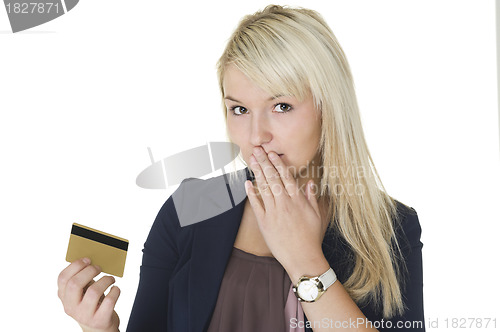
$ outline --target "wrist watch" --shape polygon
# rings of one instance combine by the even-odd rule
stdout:
[[[300,302],[314,302],[318,300],[322,295],[337,279],[336,275],[332,268],[329,268],[329,270],[319,276],[314,277],[302,276],[299,280],[297,284],[293,286],[294,293]]]

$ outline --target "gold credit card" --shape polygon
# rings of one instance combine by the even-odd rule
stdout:
[[[67,253],[65,261],[72,262],[81,258],[87,257],[91,259],[91,264],[101,266],[102,272],[122,277],[123,275],[128,247],[128,240],[75,223],[73,223]]]

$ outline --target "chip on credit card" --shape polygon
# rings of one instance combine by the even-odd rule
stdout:
[[[121,277],[123,276],[129,241],[125,239],[85,226],[73,222],[66,258],[66,261],[71,262],[86,257],[91,258],[91,264],[101,266],[102,272]]]

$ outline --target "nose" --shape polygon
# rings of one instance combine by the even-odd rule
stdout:
[[[265,116],[260,115],[256,115],[254,113],[251,120],[251,126],[250,143],[255,146],[260,146],[267,143],[271,141],[272,137],[268,121]]]

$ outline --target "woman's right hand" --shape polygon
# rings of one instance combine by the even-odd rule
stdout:
[[[105,297],[104,295],[105,290],[115,282],[114,276],[104,276],[97,281],[92,280],[102,271],[98,266],[90,265],[90,259],[84,258],[73,262],[60,273],[58,279],[58,296],[61,300],[66,313],[77,321],[84,331],[95,332],[113,332],[118,331],[119,323],[119,318],[114,308],[120,294],[119,287],[113,286]]]

